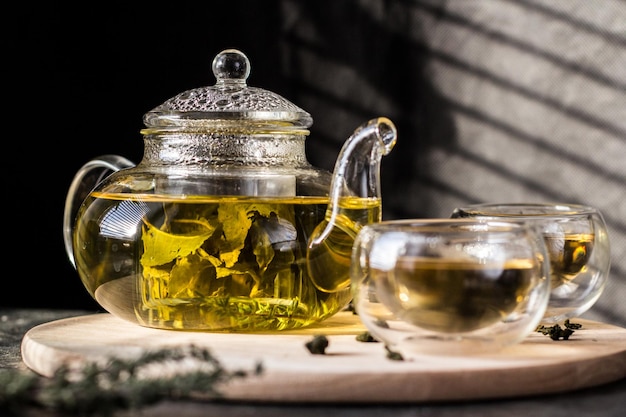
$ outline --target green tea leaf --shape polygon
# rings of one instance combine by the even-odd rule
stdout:
[[[211,282],[214,280],[204,279],[215,275],[212,264],[206,261],[202,261],[200,257],[196,255],[191,255],[177,261],[171,271],[169,283],[169,288],[170,296],[177,298],[189,298],[206,296],[211,293]]]
[[[252,222],[247,212],[254,211],[251,204],[230,204],[219,205],[218,214],[218,220],[223,226],[224,241],[222,242],[223,246],[220,251],[220,259],[224,262],[224,266],[228,268],[233,266],[237,262],[241,250],[244,246],[246,237]]]
[[[197,250],[207,238],[208,238],[214,233],[215,229],[209,222],[201,220],[186,220],[185,219],[175,221],[184,225],[184,233],[179,234],[165,231],[159,229],[145,221],[145,229],[143,233],[143,238],[144,252],[141,257],[140,261],[143,267],[162,265],[170,262],[177,258],[184,257]]]

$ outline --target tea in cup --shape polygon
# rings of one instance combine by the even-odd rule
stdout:
[[[610,244],[606,225],[600,211],[593,207],[571,204],[534,203],[492,203],[471,205],[455,208],[451,218],[468,218],[492,220],[510,220],[527,223],[539,228],[544,237],[549,257],[551,284],[551,295],[543,323],[555,323],[579,316],[586,311],[597,301],[604,289],[609,276],[610,262]]]
[[[358,234],[353,248],[351,272],[351,281],[355,311],[372,336],[404,355],[416,353],[445,354],[465,354],[498,349],[521,341],[538,326],[546,310],[550,289],[546,247],[539,234],[532,227],[511,222],[483,221],[476,219],[408,219],[387,221],[365,226]]]

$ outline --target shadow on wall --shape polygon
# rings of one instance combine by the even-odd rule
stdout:
[[[314,3],[284,0],[282,7],[284,25],[280,43],[285,73],[289,81],[288,97],[311,113],[315,121],[307,147],[313,164],[331,169],[339,148],[354,128],[368,118],[385,115],[398,124],[399,140],[393,152],[383,159],[382,183],[384,218],[448,217],[456,206],[468,203],[502,201],[550,201],[587,204],[598,207],[605,217],[611,238],[612,252],[611,276],[607,289],[588,317],[626,325],[626,308],[620,300],[626,299],[626,174],[626,46],[626,37],[620,24],[626,17],[626,3],[608,2],[602,11],[585,2],[485,1],[460,2],[419,0],[415,1],[330,2]]]
[[[380,116],[390,117],[398,127],[399,140],[392,153],[384,158],[383,192],[389,195],[402,194],[416,178],[425,178],[434,168],[429,160],[420,157],[433,148],[455,149],[456,131],[449,104],[436,88],[430,73],[429,64],[435,52],[425,42],[421,23],[415,19],[405,2],[371,2],[369,7],[358,2],[323,2],[325,7],[319,7],[319,3],[283,1],[286,27],[280,45],[283,52],[284,68],[289,83],[288,96],[312,114],[314,120],[311,136],[307,143],[310,160],[314,165],[332,170],[337,153],[344,141],[358,125],[369,119]],[[437,208],[430,200],[424,199],[417,208],[399,204],[386,207],[395,217],[431,213]]]

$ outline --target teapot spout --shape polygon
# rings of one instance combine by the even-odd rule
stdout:
[[[348,287],[350,283],[350,267],[352,247],[357,234],[364,225],[382,220],[382,207],[380,187],[380,165],[382,157],[390,152],[396,143],[397,133],[395,125],[388,118],[381,117],[371,120],[357,128],[343,146],[336,163],[331,184],[330,199],[324,221],[318,225],[308,240],[307,255],[307,264],[308,272],[314,284],[319,290],[330,293],[339,291]]]

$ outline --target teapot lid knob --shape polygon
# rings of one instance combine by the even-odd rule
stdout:
[[[244,53],[236,49],[227,49],[216,55],[212,63],[212,71],[217,81],[215,86],[239,85],[245,85],[250,72],[250,61]]]

